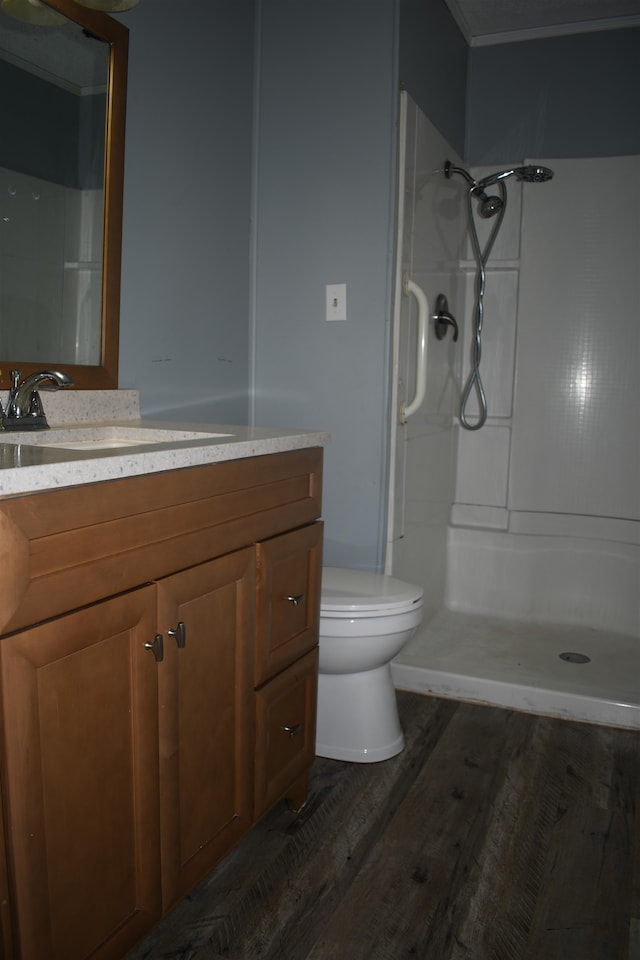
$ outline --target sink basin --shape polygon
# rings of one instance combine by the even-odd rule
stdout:
[[[87,451],[133,447],[144,445],[164,445],[230,437],[234,434],[200,431],[131,426],[113,424],[107,426],[56,428],[44,431],[33,431],[5,432],[0,436],[3,443],[35,445],[49,448]]]

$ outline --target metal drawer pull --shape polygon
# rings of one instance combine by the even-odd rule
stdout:
[[[163,643],[163,635],[158,633],[153,641],[147,641],[144,646],[147,649],[153,652],[156,662],[162,662],[164,654]]]
[[[299,734],[302,729],[302,725],[298,723],[292,726],[284,726],[282,729],[289,734],[290,737],[292,738]]]
[[[305,593],[294,596],[286,596],[286,600],[292,604],[292,605],[297,606],[303,603],[305,599]]]
[[[182,649],[185,648],[186,642],[186,628],[184,622],[180,621],[175,629],[171,628],[167,631],[169,636],[175,637],[178,648]]]

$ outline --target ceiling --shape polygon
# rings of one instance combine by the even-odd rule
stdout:
[[[640,0],[444,0],[470,46],[497,43],[629,26],[640,26]]]

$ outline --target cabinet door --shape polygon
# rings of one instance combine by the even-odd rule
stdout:
[[[253,549],[245,549],[159,581],[159,628],[165,635],[165,658],[159,665],[160,704],[161,815],[163,899],[165,909],[195,885],[251,826],[254,721],[252,671],[255,593],[255,562]]]
[[[255,675],[256,686],[260,685],[317,645],[318,639],[323,524],[318,522],[258,544],[258,612]]]
[[[161,915],[158,844],[158,803],[157,672],[155,660],[145,645],[155,634],[156,590],[151,585],[4,638],[0,641],[8,834],[16,946],[20,960],[106,960],[121,957]]]
[[[318,652],[316,648],[256,691],[256,731],[255,815],[259,817],[282,797],[287,797],[292,808],[296,809],[306,800],[307,774],[315,755]]]

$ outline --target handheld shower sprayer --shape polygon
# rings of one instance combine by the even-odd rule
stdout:
[[[476,297],[472,352],[472,368],[462,393],[459,416],[461,424],[466,430],[479,430],[487,420],[487,405],[485,391],[480,377],[481,341],[484,311],[484,298],[487,262],[506,210],[507,196],[505,181],[512,176],[522,182],[533,183],[546,182],[554,176],[553,171],[547,167],[531,165],[510,168],[490,174],[476,181],[466,169],[451,164],[447,159],[444,169],[445,177],[449,180],[454,173],[462,176],[468,185],[467,196],[467,212],[472,245],[478,268],[476,280]],[[481,249],[475,222],[472,204],[473,199],[478,201],[478,215],[484,219],[496,217],[483,250]],[[475,388],[480,408],[477,420],[473,424],[468,421],[466,409],[472,392]],[[500,196],[486,194],[486,188],[496,186]]]
[[[530,165],[508,169],[491,174],[480,180],[475,182],[475,189],[484,189],[485,187],[494,185],[514,175],[517,180],[531,183],[544,182],[552,178],[554,174],[552,170],[546,167]]]

